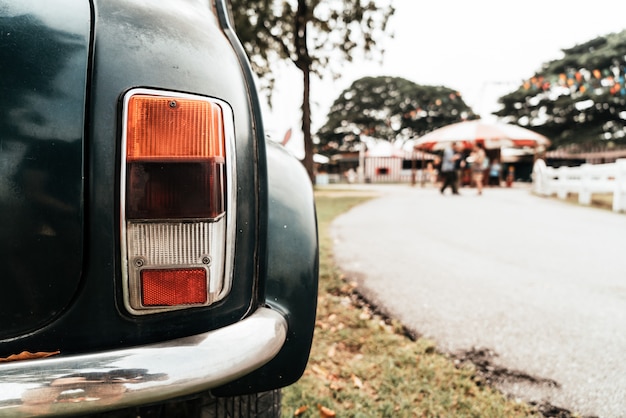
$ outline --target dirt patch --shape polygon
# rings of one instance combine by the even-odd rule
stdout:
[[[511,370],[494,364],[493,359],[498,355],[493,351],[486,348],[472,348],[472,349],[452,354],[452,358],[459,367],[465,364],[471,363],[476,368],[477,372],[485,383],[491,385],[504,382],[523,382],[541,386],[559,388],[558,382],[550,379],[536,377],[520,371]]]
[[[539,412],[545,417],[558,418],[572,418],[577,416],[572,415],[571,411],[552,405],[546,402],[539,404],[532,402],[530,404],[536,407]],[[597,417],[582,417],[585,418],[599,418]]]
[[[551,379],[542,378],[530,375],[524,372],[508,369],[494,364],[493,359],[498,356],[494,351],[486,348],[472,348],[472,349],[451,354],[458,368],[465,364],[472,364],[476,370],[477,375],[476,384],[485,384],[492,387],[498,384],[505,383],[523,383],[552,388],[560,388],[559,383]],[[548,402],[531,402],[528,403],[535,407],[544,417],[557,418],[570,418],[579,417],[568,410],[551,404]],[[599,418],[594,416],[585,416],[584,418]]]

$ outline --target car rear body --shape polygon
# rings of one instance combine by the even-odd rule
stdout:
[[[0,90],[5,100],[0,105],[0,295],[0,359],[27,352],[14,361],[0,363],[0,415],[30,414],[34,403],[38,414],[84,413],[153,402],[210,389],[226,394],[248,393],[281,387],[298,379],[306,362],[313,332],[317,279],[317,238],[311,185],[300,164],[273,144],[266,143],[258,97],[249,67],[231,27],[224,2],[203,0],[152,1],[106,0],[81,1],[49,0],[45,2],[1,0],[0,5]]]

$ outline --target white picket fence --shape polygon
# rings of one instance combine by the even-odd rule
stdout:
[[[615,163],[603,164],[584,164],[578,167],[567,167],[563,166],[558,168],[548,167],[543,160],[539,159],[534,164],[532,176],[534,192],[541,195],[548,196],[555,194],[561,199],[565,199],[571,193],[577,193],[579,203],[589,205],[593,194],[602,193],[613,193],[613,212],[626,212],[626,159],[618,159]]]

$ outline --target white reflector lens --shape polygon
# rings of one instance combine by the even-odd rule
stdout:
[[[212,225],[208,222],[196,222],[192,223],[129,223],[127,231],[129,248],[129,256],[131,261],[137,258],[141,258],[153,265],[161,266],[180,265],[188,265],[202,263],[202,258],[208,255],[210,250],[210,236],[209,231]],[[142,266],[146,263],[136,259],[134,264]]]

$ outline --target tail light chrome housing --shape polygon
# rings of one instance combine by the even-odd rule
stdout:
[[[234,131],[233,115],[229,106],[221,100],[200,96],[148,89],[133,89],[124,96],[123,107],[120,216],[122,263],[125,306],[132,313],[138,315],[210,305],[224,298],[231,288],[233,251],[232,245],[235,227],[235,184]]]

